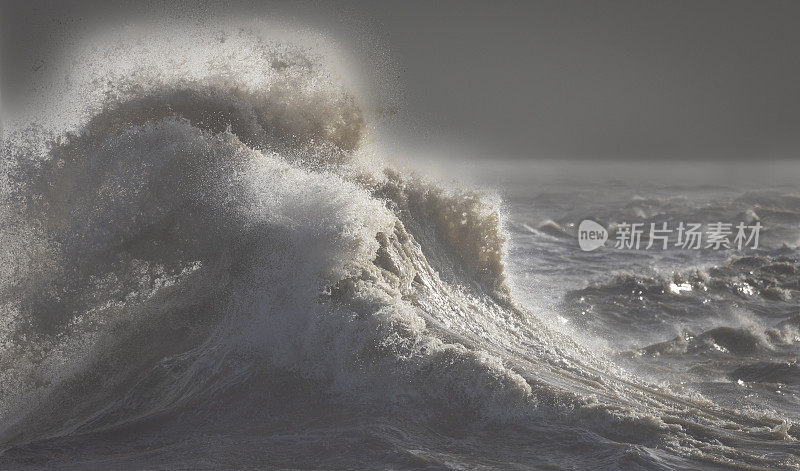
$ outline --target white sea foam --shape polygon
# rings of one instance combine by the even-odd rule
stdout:
[[[254,384],[256,362],[308,382],[347,402],[413,406],[419,416],[533,427],[539,420],[559,420],[626,443],[661,443],[681,456],[704,454],[711,460],[736,459],[759,466],[769,460],[706,446],[728,431],[711,431],[731,418],[728,411],[646,386],[544,324],[515,302],[506,279],[502,206],[497,199],[455,186],[443,186],[387,168],[365,140],[366,120],[355,98],[330,69],[328,59],[304,48],[266,41],[248,29],[221,30],[198,33],[168,33],[147,41],[124,39],[79,55],[63,100],[56,100],[45,129],[27,130],[20,126],[5,139],[4,155],[11,177],[4,185],[2,299],[0,339],[0,437],[6,446],[116,427],[176,411],[202,397],[206,413],[223,413],[233,407],[216,395],[249,380],[248,390],[283,391],[270,377]],[[777,418],[747,418],[749,430],[776,426]],[[695,435],[693,419],[711,429]],[[237,407],[259,408],[251,397]],[[691,411],[704,406],[701,419]]]

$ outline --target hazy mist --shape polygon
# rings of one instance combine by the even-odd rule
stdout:
[[[2,5],[2,94],[8,107],[24,105],[20,89],[38,74],[44,74],[61,53],[100,26],[123,25],[160,17],[200,23],[230,16],[262,17],[301,24],[330,35],[364,61],[367,81],[378,90],[376,108],[390,116],[393,131],[419,146],[453,143],[479,154],[526,158],[583,157],[752,159],[769,157],[792,158],[800,152],[800,93],[796,84],[800,66],[800,3],[787,1],[732,1],[664,2],[640,1],[588,2],[550,1],[520,2],[161,2],[127,3],[99,1],[10,1]]]

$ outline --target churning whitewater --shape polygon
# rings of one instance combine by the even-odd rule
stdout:
[[[83,469],[320,467],[497,469],[538,467],[707,468],[793,468],[800,465],[793,425],[778,413],[729,409],[689,390],[678,391],[637,378],[594,349],[556,329],[518,300],[507,266],[505,209],[497,196],[434,181],[388,167],[374,143],[366,114],[337,73],[329,53],[283,40],[266,39],[255,28],[234,28],[202,32],[165,32],[143,40],[117,39],[77,54],[64,86],[48,88],[48,104],[39,110],[34,123],[10,123],[3,144],[0,306],[0,467],[7,469]]]

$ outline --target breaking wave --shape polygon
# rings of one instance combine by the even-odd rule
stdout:
[[[91,71],[68,92],[85,102],[80,113],[60,118],[57,129],[19,128],[4,141],[3,269],[0,281],[0,461],[11,467],[44,459],[37,444],[104,435],[118,447],[152,429],[158,443],[171,443],[190,432],[177,426],[188,415],[201,417],[191,430],[243,429],[269,421],[279,408],[292,411],[309,386],[327,407],[403,411],[385,420],[423,436],[432,424],[448,424],[446,428],[495,426],[534,436],[546,422],[572,427],[564,448],[592,433],[587,448],[606,453],[602,440],[625,444],[610,459],[653,466],[699,459],[711,465],[790,466],[797,460],[784,446],[796,432],[778,416],[739,414],[704,400],[640,382],[594,352],[547,326],[515,300],[505,269],[503,210],[497,198],[387,168],[369,143],[367,119],[358,102],[329,69],[327,59],[303,48],[265,41],[249,30],[238,29],[187,39],[162,39],[148,45],[122,42],[111,49],[128,57],[124,65],[93,66],[110,52],[92,52],[82,64]],[[450,462],[453,444],[432,445],[424,463],[435,466]],[[775,445],[781,453],[765,455],[746,448]],[[339,417],[325,427],[347,427],[347,420]],[[672,459],[649,450],[667,450]],[[141,460],[156,459],[142,451]]]

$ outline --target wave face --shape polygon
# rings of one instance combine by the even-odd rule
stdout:
[[[155,36],[148,46],[124,40],[83,56],[52,128],[19,128],[4,141],[3,269],[0,273],[0,465],[9,468],[98,467],[237,468],[260,466],[454,468],[525,466],[717,467],[721,466],[790,467],[797,464],[792,428],[776,415],[736,412],[702,399],[641,382],[568,336],[549,327],[515,300],[506,271],[504,214],[498,198],[454,186],[444,186],[386,167],[369,142],[366,115],[330,68],[330,59],[301,48],[264,40],[250,29]],[[101,58],[125,56],[126,60],[101,64]],[[737,335],[719,331],[706,337]]]

